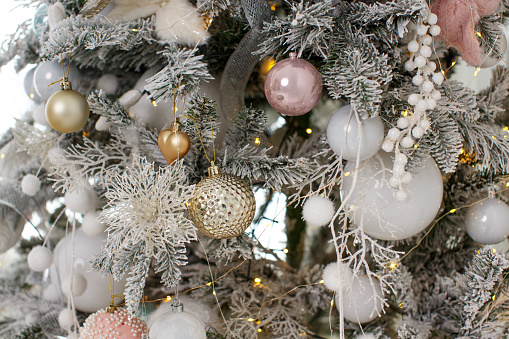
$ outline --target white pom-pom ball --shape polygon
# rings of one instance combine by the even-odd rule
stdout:
[[[48,23],[51,30],[54,27],[60,22],[67,18],[66,10],[64,6],[61,2],[57,2],[48,7]]]
[[[82,229],[85,234],[89,236],[96,236],[100,235],[104,233],[106,229],[106,224],[103,223],[98,221],[99,215],[99,213],[95,212],[87,212],[84,217],[83,220],[82,225]]]
[[[333,202],[328,199],[317,194],[315,194],[307,199],[304,204],[302,214],[304,220],[310,224],[317,226],[322,226],[328,224],[333,217],[335,210]]]
[[[69,309],[63,309],[60,313],[58,317],[58,322],[61,328],[63,329],[67,329],[73,326],[74,324],[74,313]]]
[[[418,51],[420,46],[419,47],[419,43],[416,41],[415,40],[411,41],[408,45],[408,51],[414,53]]]
[[[73,212],[80,213],[84,213],[91,209],[90,208],[92,204],[92,197],[88,191],[80,187],[71,191],[66,192],[64,196],[66,206]]]
[[[382,145],[382,150],[384,150],[386,152],[392,152],[394,148],[394,142],[390,140],[386,140]]]
[[[108,121],[106,117],[102,116],[97,120],[95,127],[97,131],[108,131],[112,124],[110,121]]]
[[[369,279],[368,277],[360,276],[354,279],[351,288],[343,292],[342,297],[342,305],[343,312],[341,315],[347,320],[357,323],[366,323],[376,318],[382,313],[384,297],[379,280],[373,279]],[[336,297],[336,306],[341,313],[340,307],[339,292]]]
[[[32,174],[28,174],[23,177],[21,184],[22,192],[30,196],[34,196],[39,192],[41,184],[41,182],[38,178],[38,177]]]
[[[38,272],[42,272],[51,266],[53,259],[53,255],[51,251],[47,247],[41,246],[35,246],[28,255],[27,259],[29,267],[34,271]]]
[[[71,294],[74,296],[79,296],[83,294],[87,287],[87,282],[86,278],[81,274],[73,271],[73,274],[66,277],[62,282],[61,289],[65,296],[70,296]]]
[[[324,284],[330,291],[338,292],[341,284],[342,291],[347,288],[352,279],[353,274],[351,268],[347,265],[343,263],[333,262],[325,267],[323,271],[323,278]]]
[[[96,87],[99,89],[103,90],[107,95],[112,95],[116,93],[118,89],[119,85],[118,83],[118,79],[115,75],[111,74],[104,74],[98,79]]]

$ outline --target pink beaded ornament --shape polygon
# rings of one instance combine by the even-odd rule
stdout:
[[[116,308],[113,310],[103,309],[98,311],[87,318],[80,333],[80,339],[95,339],[108,338],[125,339],[134,338],[138,339],[142,338],[144,334],[148,333],[146,324],[137,317],[129,317],[128,312],[122,308]]]
[[[292,52],[289,58],[278,62],[268,73],[265,82],[265,95],[270,105],[278,112],[285,115],[296,116],[302,115],[313,109],[321,98],[322,90],[322,82],[320,74],[314,66],[307,61],[297,58],[297,54]]]

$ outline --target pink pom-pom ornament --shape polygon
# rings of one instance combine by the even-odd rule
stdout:
[[[320,74],[314,66],[308,62],[297,57],[296,53],[290,53],[290,58],[278,62],[268,73],[265,82],[265,95],[270,105],[278,112],[284,115],[299,116],[309,112],[313,109],[321,98],[322,90],[322,82]]]
[[[87,318],[80,333],[80,339],[87,339],[114,338],[123,339],[134,338],[138,339],[143,337],[143,334],[147,334],[147,327],[145,323],[137,317],[129,317],[128,312],[122,308],[117,308],[110,312],[106,309],[102,309],[91,315]]]

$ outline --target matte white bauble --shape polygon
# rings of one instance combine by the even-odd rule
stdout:
[[[50,267],[53,261],[53,255],[51,251],[47,247],[43,246],[35,246],[28,255],[27,259],[29,267],[34,271],[38,272],[42,272]]]
[[[24,86],[25,92],[30,99],[37,103],[41,102],[41,98],[37,92],[36,92],[33,81],[36,68],[37,67],[34,67],[27,72],[24,79]]]
[[[509,234],[509,206],[501,200],[495,198],[491,198],[471,206],[467,213],[465,222],[466,224],[466,230],[470,237],[477,242],[484,244],[495,244],[504,240]]]
[[[71,232],[56,245],[54,252],[54,261],[56,270],[50,270],[50,275],[53,283],[59,283],[61,287],[62,284],[70,274],[72,266],[73,271],[82,275],[86,278],[86,288],[82,295],[73,297],[76,309],[85,312],[91,313],[108,306],[111,300],[109,278],[104,276],[99,272],[92,269],[89,262],[101,251],[101,247],[105,245],[106,233],[100,236],[90,237],[85,234],[82,230],[78,229],[75,232],[75,238],[73,243]],[[114,295],[123,293],[126,281],[127,280],[123,279],[120,281],[115,281],[114,288]],[[73,260],[73,246],[74,248],[74,263]]]
[[[482,62],[480,66],[482,68],[488,68],[497,65],[503,58],[507,50],[507,39],[504,33],[502,32],[500,39],[501,39],[500,44],[501,48],[500,49],[502,58],[501,59],[493,49],[487,57],[485,53],[481,53],[481,56]]]
[[[45,106],[44,104],[40,104],[40,105],[35,106],[33,111],[33,115],[34,122],[35,122],[41,125],[50,127],[50,125],[46,117],[45,110]]]
[[[390,187],[391,169],[394,165],[390,154],[379,151],[378,156],[371,157],[359,171],[358,179],[348,203],[350,212],[349,217],[358,226],[363,225],[364,232],[373,237],[384,240],[400,240],[408,238],[424,230],[433,220],[442,202],[443,184],[440,171],[431,157],[426,160],[421,171],[413,176],[413,180],[404,188],[408,195],[407,201],[398,201],[395,196],[396,191]],[[344,170],[353,172],[344,179],[343,196],[351,190],[354,176],[355,163],[349,162]]]
[[[381,288],[380,283],[377,279],[360,276],[353,279],[351,288],[344,291],[342,295],[343,316],[346,320],[358,323],[365,323],[371,321],[376,318],[382,313],[384,296]],[[340,309],[339,304],[340,306],[339,293],[336,297],[336,305],[339,311]]]
[[[309,197],[304,204],[302,214],[305,221],[312,225],[317,226],[322,226],[328,224],[333,217],[335,210],[334,205],[332,201],[325,197],[320,196],[318,193]]]
[[[158,317],[154,322],[150,328],[149,337],[151,339],[206,339],[206,332],[202,322],[197,317],[190,313],[185,311],[179,312],[174,312],[170,311]]]
[[[86,213],[83,219],[82,225],[82,229],[86,235],[91,236],[96,236],[100,235],[104,233],[107,227],[106,224],[103,223],[98,220],[99,216],[99,212],[92,211]]]
[[[85,277],[81,274],[76,272],[72,272],[74,273],[68,275],[62,282],[61,288],[64,295],[68,297],[71,295],[74,296],[79,296],[83,294],[87,286],[87,281]]]
[[[347,264],[335,262],[332,262],[325,267],[323,271],[323,275],[324,285],[330,290],[335,292],[345,289],[349,284],[352,280],[352,270]]]
[[[41,182],[38,178],[38,177],[32,174],[28,174],[23,177],[21,184],[22,189],[23,193],[24,193],[30,196],[34,196],[39,192],[41,184]]]
[[[41,62],[37,67],[34,74],[34,87],[36,91],[43,100],[48,100],[51,95],[61,90],[60,86],[58,83],[51,86],[47,86],[51,83],[58,81],[63,78],[63,74],[62,63],[57,61],[50,62]],[[69,80],[72,84],[74,89],[78,88],[81,80],[81,76],[77,68],[71,64],[69,75]],[[65,68],[65,69],[67,75],[67,62]]]
[[[355,115],[351,110],[351,105],[347,105],[338,110],[331,118],[327,127],[327,139],[330,146],[335,153],[342,156],[346,160],[355,160],[360,149],[359,155],[361,160],[366,159],[378,151],[384,139],[384,127],[382,121],[379,116],[361,120],[360,130],[361,134],[359,134],[359,126]]]
[[[190,297],[185,296],[179,296],[179,300],[185,305],[186,312],[190,313],[198,318],[202,323],[205,328],[208,324],[217,323],[221,320],[218,316],[216,311],[208,304],[200,300],[194,299]],[[165,315],[173,307],[171,302],[165,302],[160,305],[155,311],[149,314],[147,324],[150,329],[153,323],[160,317]]]
[[[99,89],[103,90],[107,95],[112,95],[116,93],[118,89],[119,85],[118,78],[113,74],[104,74],[98,79],[96,87]]]

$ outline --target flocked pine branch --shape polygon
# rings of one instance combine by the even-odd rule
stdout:
[[[290,51],[296,51],[300,57],[304,51],[309,50],[327,60],[332,43],[334,20],[332,13],[332,0],[326,0],[313,3],[309,2],[301,1],[297,3],[292,3],[291,12],[284,18],[277,18],[271,22],[265,22],[263,31],[267,34],[267,38],[263,40],[257,53],[263,55],[276,55],[277,60]]]
[[[159,44],[155,38],[153,24],[151,19],[141,19],[131,22],[112,22],[99,16],[89,19],[79,16],[65,19],[53,28],[48,39],[42,48],[41,55],[42,60],[51,60],[59,58],[72,56],[74,63],[81,67],[93,67],[101,69],[115,67],[123,69],[140,71],[144,67],[152,67],[158,63],[162,63],[163,59],[158,53],[164,49],[164,45]]]
[[[0,66],[2,66],[14,59],[16,60],[16,70],[18,71],[24,68],[26,65],[35,63],[39,60],[40,42],[36,35],[34,30],[28,21],[18,26],[18,27],[16,32],[12,35],[10,40],[4,43],[0,52]]]
[[[26,151],[29,155],[41,158],[48,154],[49,150],[58,144],[61,136],[53,130],[46,130],[40,129],[29,123],[24,121],[18,120],[14,128],[11,129],[14,139],[19,151]]]
[[[480,113],[480,121],[488,123],[494,123],[498,114],[504,112],[503,101],[507,98],[509,85],[509,69],[499,65],[493,72],[491,81],[489,87],[480,92],[477,96],[477,103]]]
[[[174,96],[182,96],[186,95],[191,96],[196,92],[200,83],[206,82],[213,79],[207,68],[207,64],[202,61],[204,55],[195,55],[197,49],[179,48],[173,45],[168,45],[160,54],[164,57],[166,66],[163,69],[147,80],[147,84],[145,88],[150,94],[151,98],[157,101],[164,101],[173,100]]]
[[[247,259],[251,257],[255,243],[247,234],[243,233],[242,235],[229,239],[212,239],[207,247],[207,252],[211,255],[216,259],[218,263],[223,262],[225,265],[229,263],[234,261],[236,257],[243,259]]]
[[[101,90],[97,90],[92,92],[88,96],[87,101],[88,101],[90,110],[94,113],[100,115],[104,117],[109,121],[116,125],[124,126],[131,123],[132,119],[129,115],[125,108],[118,103],[118,101],[114,101],[108,98],[105,93]]]
[[[345,29],[345,40],[337,42],[333,53],[330,60],[322,71],[324,83],[327,87],[330,95],[334,99],[347,98],[352,106],[356,109],[358,114],[362,117],[373,117],[379,115],[379,107],[382,100],[383,87],[392,80],[392,67],[389,63],[389,59],[387,55],[380,53],[363,32],[359,30],[355,30],[347,21],[341,23]]]

